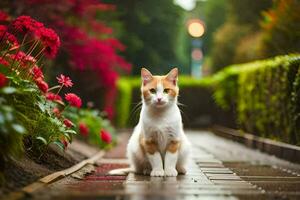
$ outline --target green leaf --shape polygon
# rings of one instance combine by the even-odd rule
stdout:
[[[36,138],[36,139],[42,141],[46,146],[47,144],[47,140],[44,138],[40,136],[39,136],[37,137]]]
[[[22,90],[25,92],[34,92],[38,91],[34,88],[26,88]]]
[[[46,109],[46,108],[45,104],[44,104],[40,102],[37,103],[37,104],[40,110],[44,113]]]
[[[2,90],[3,93],[6,94],[12,94],[16,92],[18,90],[14,87],[4,87]]]
[[[77,132],[76,131],[69,129],[70,130],[66,130],[65,133],[75,134],[76,136]]]
[[[70,135],[68,133],[64,132],[64,136],[70,141],[71,139]]]
[[[12,128],[18,133],[21,134],[25,134],[26,133],[26,129],[22,126],[18,124],[12,124]]]

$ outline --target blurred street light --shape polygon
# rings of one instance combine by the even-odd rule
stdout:
[[[188,21],[188,32],[192,37],[196,37],[196,38],[200,37],[204,34],[205,30],[204,24],[201,20],[197,19],[192,19]]]
[[[203,41],[201,38],[205,32],[205,27],[204,22],[199,19],[190,19],[187,23],[187,30],[190,36],[191,36],[190,57],[190,65],[191,75],[196,78],[201,78],[202,76],[203,53],[202,49],[202,45]]]

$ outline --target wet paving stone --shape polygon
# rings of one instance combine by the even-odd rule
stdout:
[[[192,132],[188,135],[193,143],[192,154],[192,158],[186,175],[180,175],[176,177],[154,177],[132,174],[132,173],[127,176],[108,176],[107,172],[112,169],[126,167],[128,166],[128,162],[122,157],[121,159],[112,159],[107,157],[103,160],[98,162],[99,165],[93,173],[85,176],[83,180],[79,180],[69,177],[55,183],[33,196],[34,199],[98,199],[133,200],[148,199],[152,200],[163,199],[161,200],[204,199],[214,200],[223,199],[253,199],[257,200],[264,199],[300,199],[300,178],[298,173],[300,166],[296,165],[250,149],[206,132]]]

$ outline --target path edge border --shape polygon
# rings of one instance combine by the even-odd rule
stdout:
[[[264,138],[247,133],[243,132],[240,130],[230,128],[218,125],[214,125],[210,128],[212,132],[217,135],[237,142],[243,144],[248,147],[255,149],[257,149],[261,151],[277,157],[291,162],[300,163],[300,147],[282,142],[275,141],[270,139]]]

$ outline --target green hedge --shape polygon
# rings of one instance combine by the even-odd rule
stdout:
[[[208,124],[221,124],[236,128],[240,128],[246,132],[298,145],[300,144],[300,55],[286,55],[264,60],[243,64],[229,66],[218,73],[210,77],[198,80],[185,76],[181,76],[179,80],[179,86],[181,91],[180,102],[184,102],[188,108],[185,113],[190,118],[187,121],[196,119],[201,120],[198,115],[205,113],[210,119]],[[117,116],[116,123],[120,128],[135,124],[130,122],[131,111],[134,107],[133,102],[137,102],[139,98],[140,79],[136,77],[132,78],[127,77],[119,80],[118,85],[119,92],[117,106]],[[235,122],[233,126],[231,122],[230,118]],[[218,109],[215,105],[223,109]]]
[[[237,123],[241,129],[254,134],[294,144],[300,144],[300,100],[300,55],[288,55],[286,56],[279,56],[271,59],[227,67],[227,68],[214,76],[219,79],[216,83],[214,96],[218,105],[225,109],[232,107],[236,111],[237,117]]]
[[[116,125],[119,127],[126,127],[134,125],[136,119],[132,118],[137,117],[139,106],[138,101],[140,101],[140,77],[124,77],[119,79],[117,84],[118,90],[118,95],[116,107],[117,117],[115,120]],[[212,80],[210,78],[198,80],[187,76],[181,76],[179,79],[179,86],[181,91],[192,88],[199,90],[209,90]]]

